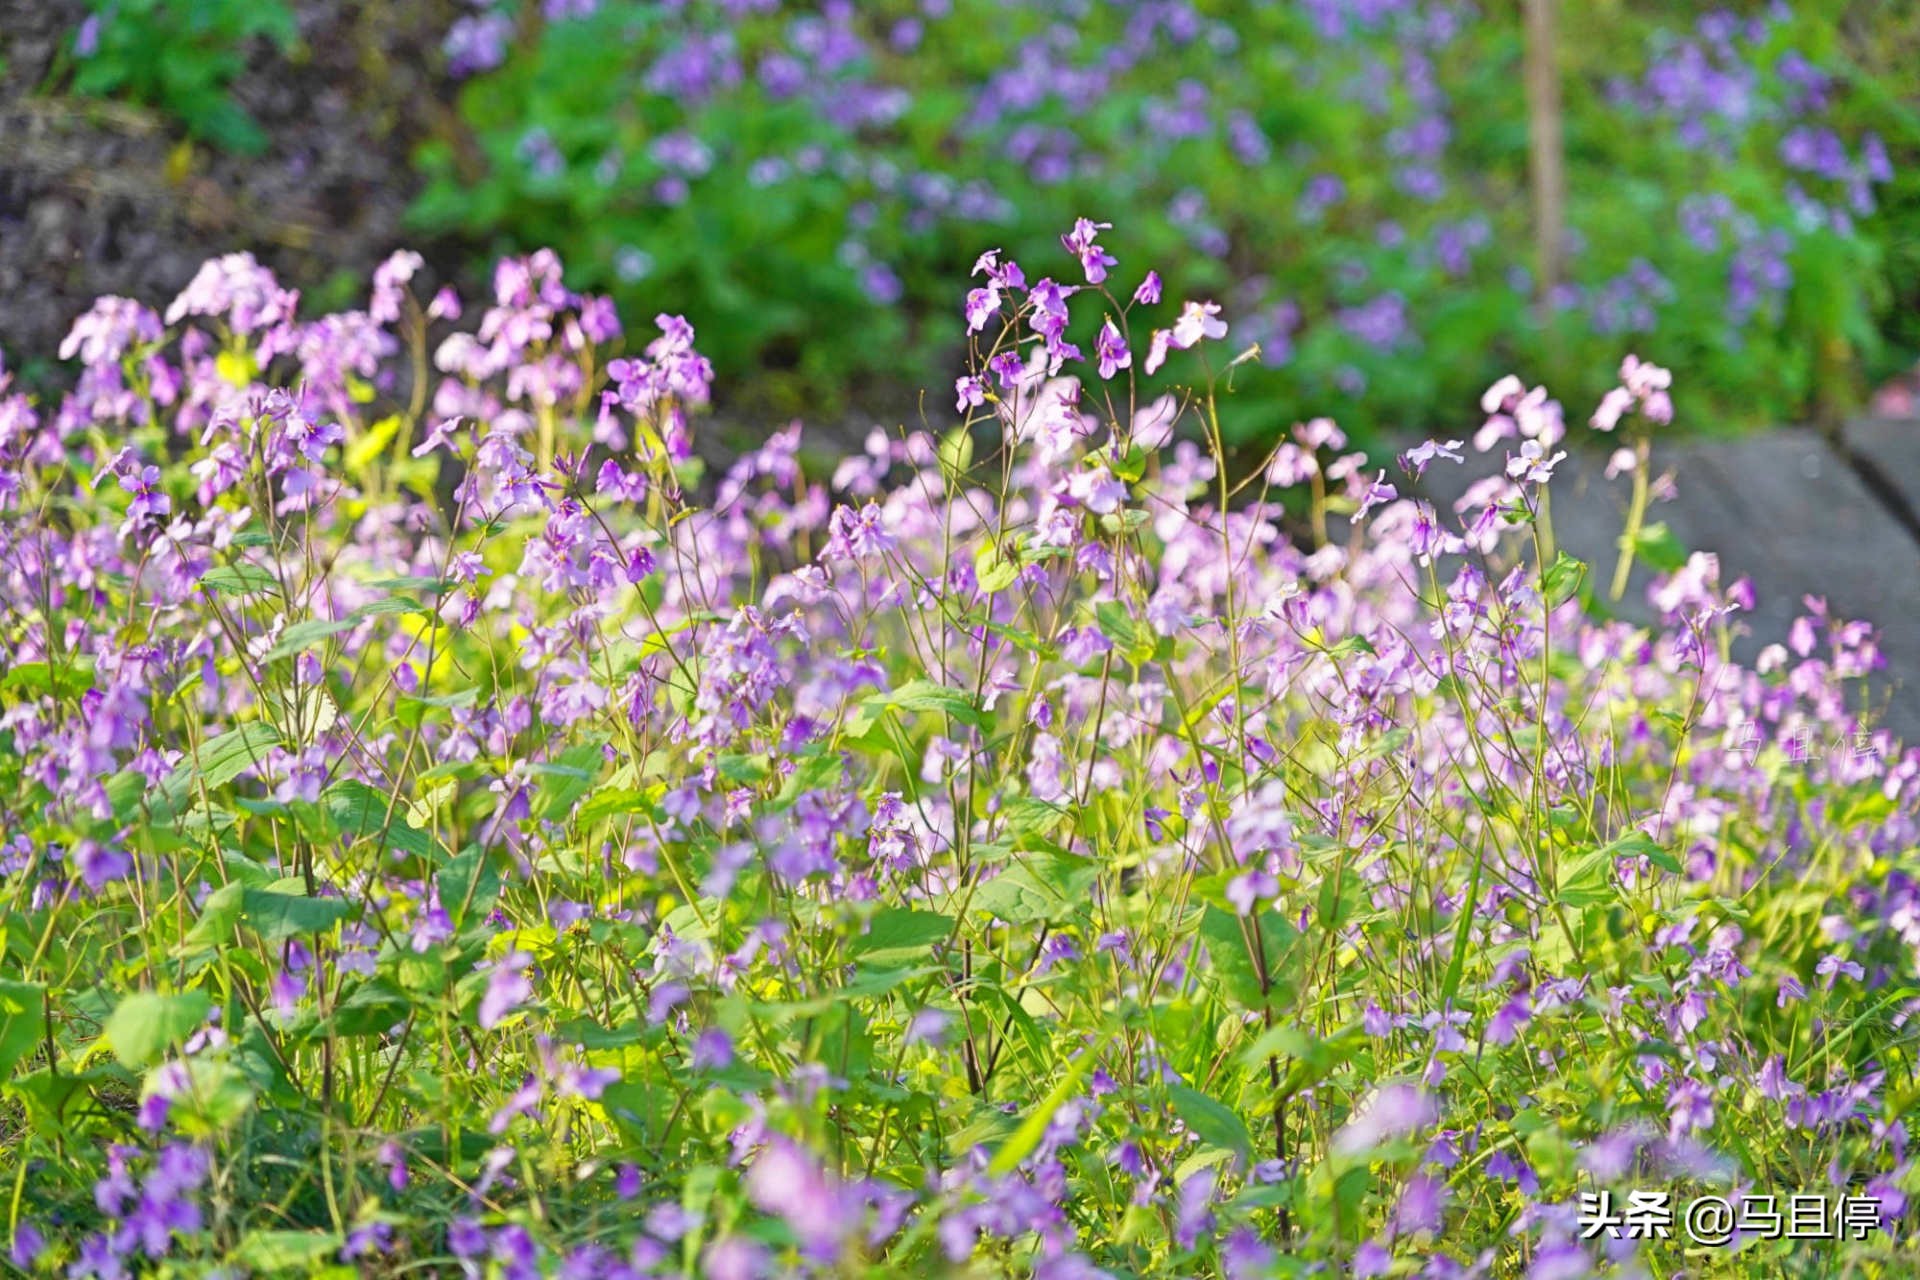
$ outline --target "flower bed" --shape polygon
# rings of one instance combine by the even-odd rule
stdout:
[[[711,372],[678,316],[628,353],[612,306],[566,290],[552,255],[502,262],[475,326],[451,293],[415,300],[408,254],[380,269],[367,310],[299,320],[295,297],[243,255],[212,262],[165,312],[104,298],[66,342],[78,381],[57,404],[0,392],[0,833],[0,1127],[13,1264],[63,1274],[1088,1275],[1518,1275],[1775,1273],[1804,1243],[1756,1230],[1733,1252],[1587,1236],[1581,1195],[1817,1193],[1866,1259],[1912,1239],[1904,1110],[1913,1095],[1915,777],[1920,759],[1852,717],[1849,688],[1878,662],[1869,628],[1812,611],[1747,669],[1725,657],[1750,593],[1634,517],[1624,545],[1659,566],[1651,631],[1606,618],[1606,578],[1551,550],[1560,407],[1513,379],[1489,389],[1471,447],[1509,455],[1454,519],[1410,495],[1471,446],[1442,440],[1375,462],[1315,418],[1246,475],[1225,461],[1216,400],[1240,358],[1230,316],[1114,259],[1083,221],[1048,268],[983,255],[964,308],[975,360],[941,429],[876,435],[826,479],[804,473],[796,425],[707,478],[689,448]],[[1634,360],[1593,416],[1644,500],[1650,432],[1672,413],[1666,371]],[[1148,401],[1133,378],[1162,362],[1191,389]]]

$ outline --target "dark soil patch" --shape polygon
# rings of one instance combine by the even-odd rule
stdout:
[[[262,43],[232,87],[234,97],[264,129],[270,142],[261,156],[236,156],[184,141],[161,115],[142,106],[72,97],[62,82],[68,42],[88,10],[79,0],[0,0],[0,344],[10,367],[49,358],[75,317],[100,294],[121,294],[163,307],[207,257],[248,249],[319,306],[355,304],[364,298],[367,273],[387,252],[413,241],[402,221],[416,190],[408,156],[424,135],[449,126],[452,91],[442,72],[438,44],[458,8],[454,0],[365,3],[360,0],[297,0],[300,40],[288,56]]]

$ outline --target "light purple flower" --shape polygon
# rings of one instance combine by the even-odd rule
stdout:
[[[532,995],[533,987],[524,972],[533,964],[533,957],[525,952],[511,951],[500,958],[489,972],[487,984],[479,1009],[479,1024],[486,1029],[494,1028]]]

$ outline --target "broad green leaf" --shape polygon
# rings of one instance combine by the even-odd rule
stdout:
[[[1210,1096],[1183,1084],[1175,1084],[1170,1087],[1170,1095],[1176,1113],[1203,1142],[1235,1152],[1244,1159],[1249,1157],[1252,1147],[1252,1139],[1243,1121],[1230,1107]]]
[[[1602,851],[1614,858],[1645,857],[1655,866],[1671,874],[1682,874],[1683,868],[1674,854],[1663,848],[1644,833],[1634,829],[1603,846]]]
[[[237,879],[211,893],[201,906],[200,915],[184,941],[190,947],[222,947],[231,942],[243,911],[243,895],[247,886]]]
[[[1200,930],[1202,940],[1206,943],[1212,970],[1233,1002],[1244,1010],[1283,1009],[1293,1000],[1293,969],[1288,958],[1300,934],[1277,910],[1266,909],[1241,919],[1210,904],[1205,908]],[[1260,973],[1252,948],[1255,927],[1269,982],[1263,995]]]
[[[288,625],[282,632],[279,641],[266,653],[269,661],[293,656],[322,643],[331,637],[353,629],[357,622],[351,619],[326,620],[310,619]]]
[[[335,1254],[342,1246],[341,1236],[331,1232],[287,1230],[265,1230],[251,1232],[232,1253],[232,1260],[259,1275],[306,1275],[317,1265]]]
[[[0,1079],[4,1079],[18,1062],[43,1040],[45,1029],[45,988],[41,984],[0,979]]]
[[[1561,550],[1543,576],[1542,588],[1549,606],[1556,607],[1578,593],[1588,566]]]
[[[1610,848],[1588,850],[1563,859],[1558,868],[1556,888],[1559,900],[1570,906],[1585,906],[1606,901],[1615,895],[1614,874],[1614,851]]]
[[[983,594],[992,595],[1004,590],[1013,585],[1019,579],[1019,566],[1016,562],[1004,556],[991,542],[979,549],[974,560],[974,568],[977,585]]]
[[[1631,546],[1635,558],[1658,572],[1669,573],[1679,569],[1686,563],[1688,551],[1663,521],[1644,524],[1629,545],[1624,532],[1621,537],[1621,546]]]
[[[551,821],[563,821],[578,801],[588,793],[604,767],[606,758],[601,746],[589,743],[569,748],[551,762],[531,766],[532,771],[541,778],[539,790],[542,797],[541,816]]]
[[[1021,854],[1018,863],[975,889],[970,907],[1012,924],[1061,919],[1087,906],[1089,893],[1098,876],[1098,866],[1086,859],[1069,855],[1047,854]]]
[[[327,931],[350,914],[351,907],[344,899],[307,897],[299,879],[282,880],[271,888],[246,888],[242,890],[242,914],[247,923],[269,942],[281,942],[293,938]]]
[[[482,917],[500,891],[501,879],[488,863],[485,848],[473,844],[436,872],[434,879],[442,906],[456,930],[462,928],[468,919]]]
[[[274,592],[279,589],[279,582],[271,572],[255,564],[244,562],[234,565],[216,567],[207,571],[200,580],[203,586],[223,594],[246,595]]]
[[[984,729],[989,723],[970,692],[938,684],[925,678],[907,681],[884,696],[885,705],[897,710],[916,712],[939,712],[969,726]]]
[[[380,841],[380,851],[393,850],[415,857],[430,858],[434,851],[433,841],[426,833],[410,825],[404,815],[406,806],[395,800],[390,813],[388,796],[357,779],[345,779],[330,786],[323,795],[323,801],[330,816],[343,835],[352,841],[367,839]]]
[[[884,908],[873,915],[866,933],[852,945],[853,956],[861,963],[879,968],[891,968],[914,964],[926,958],[933,947],[951,936],[954,925],[952,917],[935,912],[904,908]]]
[[[269,751],[281,742],[279,732],[269,723],[254,721],[217,736],[186,755],[162,785],[162,794],[176,808],[201,787],[211,791],[227,784],[250,767],[264,762]]]
[[[168,1114],[169,1123],[191,1137],[209,1137],[229,1129],[246,1115],[254,1100],[255,1091],[247,1075],[232,1061],[204,1055],[188,1060],[186,1064],[190,1086],[175,1097]],[[154,1082],[150,1072],[149,1090]]]
[[[970,470],[974,459],[974,444],[971,431],[966,426],[957,426],[942,436],[938,451],[938,459],[943,474],[949,484],[958,484]]]
[[[1099,630],[1116,648],[1121,655],[1136,666],[1151,660],[1159,640],[1153,630],[1136,619],[1120,601],[1110,600],[1102,602],[1095,607],[1095,615]]]
[[[56,667],[44,661],[21,662],[14,665],[0,676],[0,689],[23,691],[36,696],[55,695],[73,697],[85,692],[92,685],[93,661],[89,656]]]
[[[202,1026],[212,1008],[212,1001],[206,993],[199,990],[173,994],[142,992],[124,997],[115,1008],[104,1029],[105,1039],[121,1062],[130,1068],[145,1067],[158,1059],[169,1049],[183,1041]]]

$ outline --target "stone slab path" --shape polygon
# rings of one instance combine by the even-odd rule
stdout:
[[[1920,497],[1920,419],[1879,418],[1851,422],[1834,440],[1810,429],[1789,429],[1732,440],[1680,441],[1655,445],[1655,471],[1673,471],[1677,497],[1652,506],[1647,519],[1664,521],[1687,549],[1718,553],[1724,582],[1744,575],[1753,581],[1758,601],[1735,654],[1749,661],[1764,644],[1782,640],[1809,596],[1824,598],[1833,615],[1870,621],[1877,627],[1888,666],[1868,688],[1879,721],[1908,742],[1920,743]],[[1629,489],[1627,480],[1606,481],[1600,455],[1579,454],[1564,462],[1553,485],[1553,524],[1560,547],[1592,565],[1604,589],[1613,572]],[[1471,454],[1465,467],[1439,462],[1429,469],[1422,488],[1436,504],[1447,504],[1498,463]],[[1640,622],[1651,618],[1644,596],[1650,574],[1638,567],[1619,612]]]

